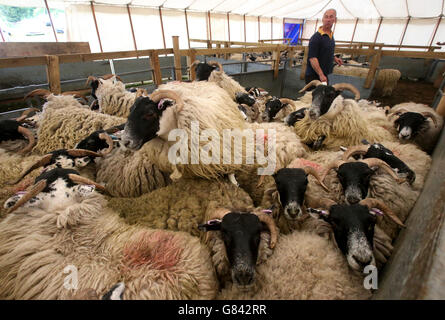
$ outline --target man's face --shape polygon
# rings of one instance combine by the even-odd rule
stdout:
[[[322,20],[323,24],[323,26],[328,28],[332,28],[333,25],[336,21],[336,12],[333,10],[329,10],[325,12]]]

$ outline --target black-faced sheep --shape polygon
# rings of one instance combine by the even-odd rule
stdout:
[[[67,186],[68,180],[61,184],[54,185],[57,198],[42,199],[39,205],[23,206],[7,216],[0,224],[0,296],[4,299],[60,299],[71,298],[74,290],[92,289],[102,296],[111,286],[123,280],[126,288],[122,299],[211,299],[215,297],[218,287],[213,268],[207,249],[195,238],[185,233],[157,230],[135,226],[130,226],[121,220],[116,213],[106,208],[106,200],[89,186],[79,186],[75,202],[74,197],[66,198],[65,193],[77,186]],[[77,281],[73,280],[66,287],[67,269],[75,274]],[[39,180],[33,189],[40,185],[43,180]]]
[[[398,132],[398,138],[402,143],[409,142],[413,142],[419,146],[423,150],[430,154],[433,152],[443,126],[443,117],[437,114],[433,109],[426,105],[409,102],[396,105],[390,110],[389,117],[393,119],[394,126]]]

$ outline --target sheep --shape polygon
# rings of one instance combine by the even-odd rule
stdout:
[[[393,122],[395,128],[397,129],[399,141],[403,143],[412,141],[423,150],[430,154],[433,152],[443,126],[443,117],[437,114],[433,109],[426,105],[410,102],[409,102],[396,105],[390,110],[389,115]]]
[[[253,144],[253,151],[263,143],[266,137],[273,140],[274,132],[268,131],[266,136],[261,132],[243,131],[251,128],[244,120],[238,110],[236,103],[232,102],[227,93],[216,85],[208,82],[176,83],[169,82],[149,97],[141,97],[136,100],[134,108],[130,114],[122,136],[122,144],[129,149],[137,150],[148,141],[157,138],[168,146],[161,148],[163,155],[156,154],[156,158],[151,160],[157,165],[165,167],[165,163],[161,164],[157,157],[167,158],[167,152],[175,152],[169,156],[177,156],[177,150],[181,151],[179,156],[168,163],[173,170],[172,178],[177,178],[183,175],[202,177],[208,179],[217,178],[225,174],[230,174],[245,167],[256,166],[247,162],[251,154],[242,153],[245,147],[242,136],[251,135],[246,144],[252,140],[256,141],[257,145]],[[207,134],[212,135],[212,144],[208,144],[202,137],[197,141],[199,133],[203,130]],[[182,129],[173,131],[180,140],[174,144],[169,141],[169,136],[173,129]],[[176,101],[173,106],[163,98],[169,98]],[[207,154],[210,159],[202,156],[203,150],[207,150]],[[234,162],[227,159],[229,154],[234,156]],[[196,152],[201,148],[201,155],[199,158]],[[232,148],[232,140],[235,140],[235,148]],[[208,152],[211,148],[212,157]],[[269,144],[272,150],[274,144]]]
[[[431,165],[431,157],[414,145],[410,144],[402,144],[390,141],[383,141],[380,143],[390,150],[415,173],[415,180],[411,185],[409,181],[399,184],[400,180],[386,174],[374,174],[370,176],[369,183],[368,196],[382,201],[393,211],[400,221],[404,222],[415,203],[423,187],[428,172]],[[322,197],[327,197],[339,203],[345,202],[344,190],[335,171],[329,169],[338,167],[338,164],[344,163],[341,159],[344,153],[340,152],[318,152],[308,155],[309,160],[314,161],[324,166],[324,181],[331,191],[327,193],[316,184],[310,184],[307,191],[311,194],[316,194]],[[394,239],[398,233],[398,229],[384,218],[379,224],[383,231],[389,236]]]
[[[396,69],[380,69],[376,77],[374,86],[373,90],[374,90],[376,94],[383,96],[381,97],[391,96],[397,85],[397,83],[401,76],[401,72]],[[351,66],[335,66],[333,72],[333,73],[364,78],[368,76],[369,68],[359,68]]]
[[[332,103],[328,112],[324,114],[315,120],[310,119],[309,112],[305,118],[295,123],[294,128],[296,133],[304,143],[309,144],[313,143],[315,148],[320,148],[322,143],[325,150],[337,150],[341,146],[349,146],[359,144],[361,140],[366,139],[373,142],[378,141],[396,141],[394,134],[385,126],[378,122],[376,124],[367,122],[368,116],[365,111],[362,111],[354,100],[350,99],[345,99],[341,96],[337,96]]]
[[[53,150],[64,148],[72,148],[81,140],[95,131],[101,129],[108,128],[125,123],[126,119],[118,117],[97,113],[88,109],[69,105],[62,107],[53,108],[56,96],[48,96],[48,102],[44,104],[38,131],[38,141],[33,150],[34,153],[45,154]],[[75,100],[71,97],[66,96],[61,98],[70,98]]]
[[[204,67],[205,63],[201,63],[197,60],[192,63],[191,68],[196,67],[197,77],[198,81],[202,81],[206,80],[210,82],[214,83],[227,92],[232,100],[236,101],[237,94],[243,93],[247,93],[246,89],[240,85],[240,84],[225,73],[221,64],[215,61],[209,61],[208,67]],[[219,71],[215,69],[219,67]]]
[[[371,295],[369,290],[364,289],[362,278],[349,270],[346,262],[339,251],[334,245],[325,239],[309,232],[294,232],[287,235],[281,235],[272,255],[257,267],[258,280],[255,288],[249,291],[240,291],[236,286],[229,284],[219,292],[217,299],[229,299],[290,300],[308,300],[369,299]]]
[[[78,186],[77,198],[68,202],[63,194],[61,200],[40,202],[40,206],[24,206],[9,214],[0,224],[0,298],[5,299],[64,299],[72,297],[73,291],[64,287],[64,271],[67,266],[74,268],[78,277],[77,290],[91,289],[101,295],[108,291],[110,287],[119,281],[124,280],[126,288],[122,299],[211,299],[215,297],[218,287],[213,266],[206,248],[195,238],[185,233],[131,226],[122,221],[115,212],[106,208],[106,199],[88,186]],[[59,194],[77,187],[65,188],[59,183],[56,189]]]
[[[121,81],[119,76],[108,74],[110,75],[105,75],[99,78],[93,76],[89,76],[85,85],[91,84],[92,92],[92,97],[97,100],[97,105],[96,109],[103,113],[114,116],[126,118],[130,112],[130,109],[137,97],[137,93],[130,92],[125,89],[125,84]]]
[[[284,98],[277,99],[277,97],[273,97],[265,103],[264,108],[260,107],[260,109],[262,112],[262,121],[269,122],[273,120],[276,121],[282,122],[282,121],[286,122],[286,118],[292,113],[300,110],[309,108],[311,104],[307,104],[300,101],[295,101],[290,99]]]

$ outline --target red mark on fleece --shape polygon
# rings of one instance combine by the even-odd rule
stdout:
[[[138,268],[147,265],[158,270],[165,270],[170,269],[177,265],[181,254],[184,249],[177,245],[178,240],[171,234],[161,231],[150,233],[146,231],[142,231],[137,234],[124,246],[123,253],[123,262],[125,266],[131,269]]]
[[[291,165],[292,167],[301,168],[308,166],[312,167],[316,170],[320,172],[323,170],[323,167],[319,164],[315,162],[306,159],[300,158],[298,158],[293,161],[292,161]]]

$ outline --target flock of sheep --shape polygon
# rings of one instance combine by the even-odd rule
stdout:
[[[273,97],[262,88],[245,88],[226,74],[219,63],[193,63],[198,80],[193,82],[171,82],[161,85],[150,95],[143,90],[130,93],[116,76],[88,77],[95,101],[91,107],[80,102],[74,94],[54,95],[44,90],[36,90],[29,95],[45,98],[44,106],[31,117],[31,110],[15,120],[2,120],[0,124],[0,197],[3,205],[0,221],[0,299],[85,299],[89,298],[158,299],[368,299],[373,293],[363,286],[363,271],[369,264],[382,269],[393,251],[392,244],[420,193],[431,164],[431,155],[443,125],[443,119],[428,106],[408,102],[387,109],[361,98],[359,91],[349,84],[325,85],[315,81],[301,90],[316,86],[297,100]],[[191,137],[194,125],[223,137],[225,130],[231,130],[233,136],[211,152],[214,161],[172,162],[170,153],[176,141],[169,141],[169,134],[177,128]],[[257,175],[267,164],[223,160],[224,151],[245,161],[249,148],[265,152],[264,157],[274,156],[274,169],[271,175]],[[77,281],[70,287],[65,286],[67,266],[76,271]],[[197,146],[188,141],[184,150],[188,161]],[[341,90],[353,91],[356,100],[342,98]],[[209,146],[209,140],[197,139],[198,147],[202,150]],[[250,146],[243,130],[256,132]],[[241,150],[232,150],[232,141],[241,140]]]

